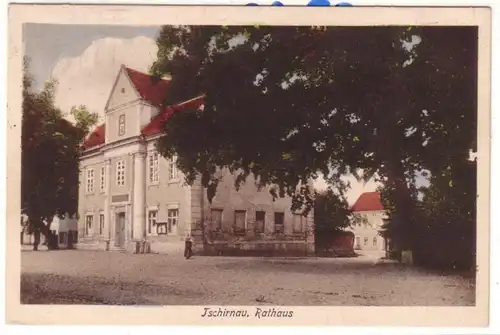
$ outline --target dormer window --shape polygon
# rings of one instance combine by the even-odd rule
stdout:
[[[119,132],[119,136],[121,136],[125,134],[125,114],[123,114],[119,116],[119,126],[118,128]]]

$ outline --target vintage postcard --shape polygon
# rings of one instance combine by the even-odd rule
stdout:
[[[490,55],[490,8],[306,7],[242,7],[83,5],[17,5],[9,9],[8,120],[8,232],[7,249],[7,318],[10,323],[35,324],[340,325],[387,326],[486,326],[489,313]]]

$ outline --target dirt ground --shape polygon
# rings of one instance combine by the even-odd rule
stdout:
[[[118,252],[61,250],[57,251],[23,251],[21,261],[21,302],[29,304],[79,304],[158,305],[256,305],[309,306],[313,305],[376,306],[402,305],[411,306],[461,306],[474,305],[475,288],[473,280],[456,275],[437,274],[389,262],[380,261],[372,255],[365,255],[355,258],[280,258],[210,257],[198,256],[186,261],[181,254],[160,255],[156,254],[136,255]]]

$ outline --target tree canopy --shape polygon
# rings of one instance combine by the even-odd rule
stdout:
[[[427,170],[431,176],[446,171],[460,171],[467,162],[469,152],[476,149],[477,28],[470,27],[276,27],[164,26],[158,38],[158,59],[150,70],[155,75],[171,75],[172,81],[164,103],[170,104],[205,94],[203,110],[189,110],[174,114],[164,127],[164,136],[159,140],[158,147],[163,155],[169,157],[177,154],[179,167],[191,183],[199,173],[210,197],[218,183],[216,169],[226,167],[238,174],[237,185],[252,173],[261,185],[276,185],[274,196],[293,196],[293,206],[312,208],[314,195],[307,186],[309,181],[323,173],[332,189],[344,189],[340,176],[363,169],[366,176],[379,175],[384,183],[390,185],[386,195],[405,219],[398,239],[402,247],[410,247],[415,219],[416,171]]]
[[[70,113],[75,120],[75,125],[68,121],[62,111],[56,107],[54,99],[57,82],[53,80],[47,82],[42,90],[38,92],[33,89],[33,79],[29,72],[29,62],[26,58],[24,66],[23,83],[22,149],[21,194],[22,214],[26,214],[29,218],[30,230],[34,230],[38,236],[40,232],[47,236],[52,219],[56,215],[60,217],[77,214],[79,158],[81,151],[80,145],[90,129],[97,121],[98,115],[91,113],[83,106],[72,109]]]

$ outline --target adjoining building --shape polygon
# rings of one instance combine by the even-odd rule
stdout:
[[[127,250],[135,252],[176,252],[181,250],[186,237],[191,236],[194,240],[194,251],[215,254],[236,254],[240,253],[309,255],[314,253],[313,211],[306,217],[291,211],[291,198],[285,198],[274,201],[266,189],[258,191],[253,180],[248,180],[237,192],[234,186],[234,176],[227,171],[221,171],[222,180],[211,205],[199,177],[192,186],[185,185],[182,173],[177,170],[175,159],[168,160],[159,155],[155,147],[155,142],[161,135],[162,126],[172,114],[190,108],[202,109],[204,96],[200,96],[175,105],[164,106],[163,100],[170,83],[169,78],[156,78],[123,66],[118,74],[105,107],[105,123],[98,126],[89,136],[84,144],[84,152],[80,161],[79,219],[78,226],[78,248],[86,248],[108,250]]]
[[[349,230],[353,232],[355,236],[354,246],[355,250],[374,251],[386,251],[386,240],[379,234],[387,217],[386,212],[381,201],[380,192],[367,192],[360,195],[359,197],[352,207],[353,213],[359,218],[352,225]]]

